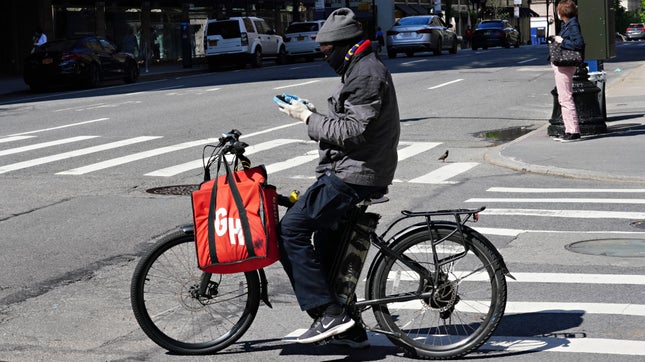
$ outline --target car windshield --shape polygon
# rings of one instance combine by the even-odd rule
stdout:
[[[644,26],[644,24],[634,23],[633,23],[629,25],[629,28],[643,28]]]
[[[400,18],[396,25],[404,26],[419,25],[426,25],[430,22],[428,17],[407,17],[405,18]]]
[[[502,26],[501,22],[483,22],[485,23],[480,23],[477,27],[477,29],[498,29],[502,28]]]
[[[310,32],[315,32],[319,30],[318,28],[318,24],[316,23],[296,23],[298,24],[293,24],[289,25],[285,32],[286,33],[291,33]]]
[[[207,33],[208,36],[216,35],[220,35],[223,39],[238,38],[240,37],[240,31],[239,24],[237,20],[233,20],[229,21],[222,21],[212,22],[208,24]]]

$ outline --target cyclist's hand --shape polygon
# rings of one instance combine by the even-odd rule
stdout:
[[[300,102],[304,103],[311,112],[316,113],[317,111],[317,110],[313,103],[306,99],[301,99]]]
[[[295,119],[299,120],[307,125],[309,116],[313,113],[303,102],[292,100],[290,104],[279,107],[279,110],[284,113]]]

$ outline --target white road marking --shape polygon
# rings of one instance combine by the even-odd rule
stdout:
[[[170,177],[185,172],[203,167],[203,159],[198,159],[177,165],[161,169],[145,174],[147,176]],[[247,147],[244,155],[250,155],[254,153],[261,152],[280,146],[301,141],[297,139],[277,139],[274,140]]]
[[[71,127],[82,125],[109,120],[109,118],[100,118],[98,119],[92,120],[74,123],[55,127],[48,128],[37,130],[26,132],[18,133],[10,135],[8,136],[13,136],[24,135],[43,132]]]
[[[301,156],[297,156],[284,161],[271,164],[266,167],[268,174],[276,173],[283,170],[301,165],[312,161],[318,159],[318,150],[312,150]]]
[[[530,62],[535,60],[539,58],[531,58],[529,59],[517,62],[517,64],[522,64]]]
[[[631,231],[633,232],[627,231],[572,231],[550,230],[540,230],[518,229],[494,228],[478,227],[474,227],[475,230],[483,234],[487,235],[510,236],[515,237],[523,233],[543,233],[576,234],[610,234],[633,235],[645,235],[645,232]]]
[[[534,209],[502,209],[488,208],[480,213],[482,215],[520,215],[525,216],[548,217],[577,218],[591,218],[614,219],[645,219],[645,213],[633,212],[605,211],[583,210],[556,210]]]
[[[0,156],[8,155],[13,154],[44,148],[52,146],[65,144],[80,141],[100,137],[98,136],[79,136],[52,141],[44,142],[31,145],[14,148],[0,151]]]
[[[217,142],[218,138],[209,138],[200,140],[187,142],[169,146],[154,149],[133,154],[104,161],[73,169],[57,173],[60,175],[80,175],[116,166],[151,157],[184,149]]]
[[[10,137],[0,138],[0,143],[5,143],[17,141],[27,139],[37,137],[35,136],[8,136]]]
[[[272,88],[275,90],[294,87],[311,84],[319,82],[319,80],[311,80],[313,81],[307,81],[307,82],[292,84],[278,87]]]
[[[44,164],[79,156],[116,148],[160,138],[160,136],[143,136],[109,143],[77,150],[48,156],[35,159],[2,166],[0,166],[0,174]]]
[[[398,157],[399,162],[413,156],[431,149],[437,146],[443,144],[436,142],[400,142],[399,144],[400,146],[405,145],[405,147],[400,149],[397,151]]]
[[[431,87],[427,88],[430,90],[436,89],[442,87],[455,83],[462,81],[464,80],[462,79],[457,79],[452,81],[444,83]]]
[[[419,177],[409,180],[410,183],[439,184],[454,184],[458,181],[446,181],[449,179],[459,174],[467,171],[480,164],[479,163],[473,162],[460,162],[456,163],[451,163],[444,166],[438,169]]]
[[[492,203],[574,203],[597,204],[645,204],[645,199],[620,199],[598,198],[472,198],[464,201],[465,202]]]
[[[519,193],[645,193],[645,189],[597,189],[579,188],[581,189],[573,188],[532,188],[510,187],[492,187],[486,190],[488,192],[496,192]]]

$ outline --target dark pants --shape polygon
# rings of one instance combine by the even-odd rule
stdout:
[[[328,172],[314,183],[285,214],[280,223],[280,259],[293,287],[298,301],[302,310],[311,310],[318,307],[337,302],[329,287],[327,273],[330,266],[330,255],[334,255],[334,251],[337,246],[337,240],[330,240],[325,237],[330,229],[337,227],[339,222],[355,204],[376,192],[382,192],[386,189],[382,187],[351,185],[345,183],[332,173]],[[312,235],[315,231],[314,242],[312,246]]]

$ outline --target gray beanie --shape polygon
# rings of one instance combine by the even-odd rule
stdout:
[[[353,39],[363,36],[363,31],[360,23],[356,20],[354,12],[348,8],[341,8],[332,12],[327,19],[319,31],[316,38],[316,43],[330,43]]]

